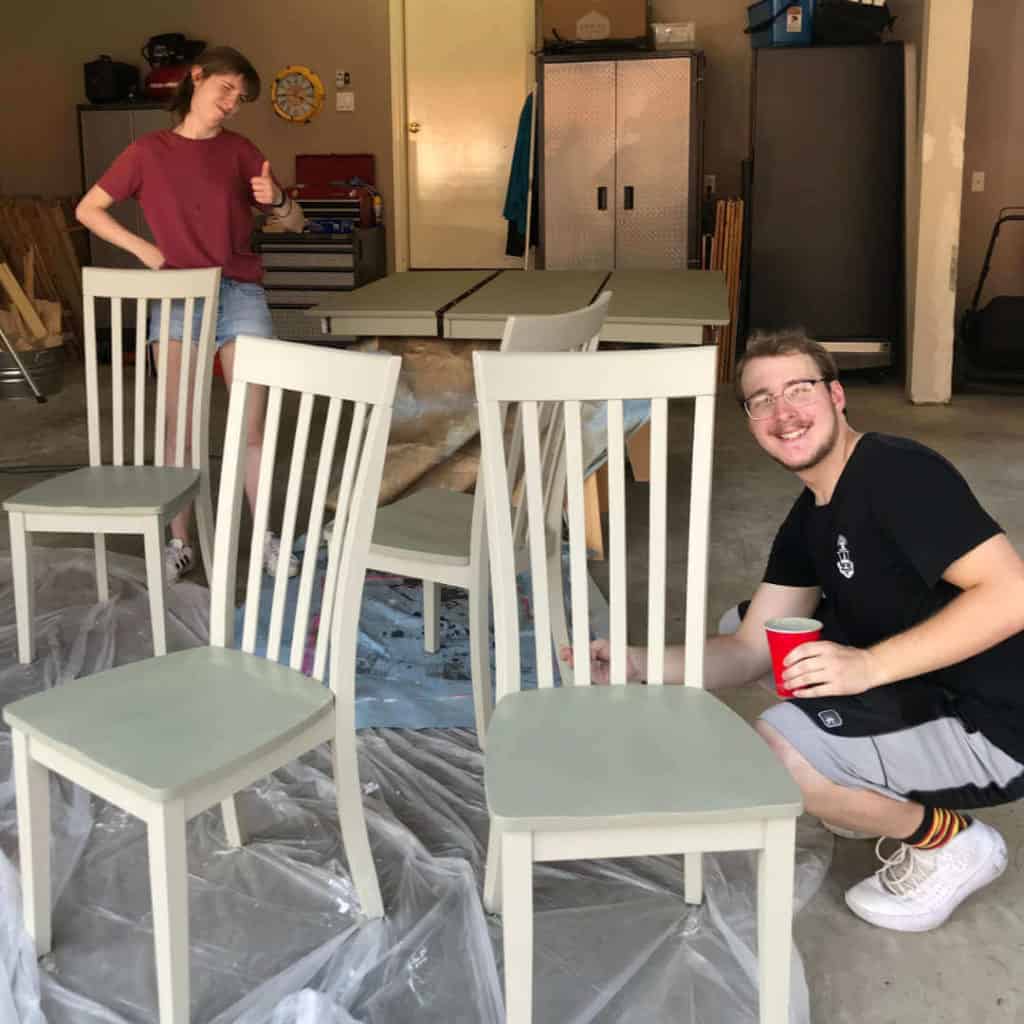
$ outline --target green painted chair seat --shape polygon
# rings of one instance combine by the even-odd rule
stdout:
[[[431,488],[416,492],[391,504],[378,509],[373,532],[372,547],[375,554],[408,554],[411,550],[439,563],[466,565],[470,561],[471,524],[474,499],[472,495],[440,488]]]
[[[127,665],[76,680],[11,703],[4,708],[4,721],[32,737],[51,743],[137,793],[150,799],[169,800],[212,777],[222,776],[331,710],[334,696],[325,685],[285,666],[233,649],[201,647]]]
[[[609,825],[666,824],[677,817],[680,825],[795,816],[801,810],[800,791],[767,745],[743,719],[710,693],[692,687],[628,685],[550,688],[517,692],[504,697],[495,708],[487,738],[485,775],[488,806],[495,818],[517,829],[563,827],[572,829],[574,820],[591,829],[603,817]],[[524,750],[523,737],[529,737],[529,750]]]
[[[94,513],[135,515],[159,513],[200,483],[200,470],[191,468],[139,466],[95,466],[76,470],[33,485],[4,501],[4,510],[21,512]]]

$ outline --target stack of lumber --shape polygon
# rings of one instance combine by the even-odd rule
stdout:
[[[705,269],[720,270],[725,273],[728,290],[730,321],[728,325],[717,328],[719,353],[719,382],[730,383],[735,363],[739,304],[744,204],[742,198],[719,199],[716,205],[715,229],[705,253]]]
[[[48,335],[63,333],[59,318],[54,332],[45,319],[52,316],[48,304],[54,305],[68,330],[72,346],[80,354],[83,334],[81,277],[83,230],[73,225],[70,200],[27,197],[0,197],[0,260],[7,268],[0,291],[0,302],[5,296],[11,305],[10,314],[21,320],[16,334],[40,342],[39,324],[34,322],[22,299],[39,314]],[[12,293],[11,281],[20,288],[21,296]]]
[[[57,347],[63,344],[62,321],[62,310],[59,302],[36,298],[34,294],[35,283],[36,249],[31,246],[26,257],[23,278],[24,286],[18,279],[7,263],[0,261],[0,301],[5,295],[11,306],[7,310],[0,306],[0,326],[9,343],[17,350],[28,351],[36,349]]]

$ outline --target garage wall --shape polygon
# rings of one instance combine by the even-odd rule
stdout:
[[[977,0],[974,5],[969,74],[957,298],[958,314],[968,304],[979,274],[992,227],[1001,206],[1024,205],[1024,64],[1019,57],[1024,51],[1024,7],[1019,0]],[[1024,222],[1004,225],[982,301],[999,294],[1024,294]],[[971,192],[971,175],[976,169],[985,173],[985,190],[979,193]]]
[[[99,3],[82,3],[78,0],[37,0],[5,6],[0,86],[4,101],[0,111],[0,194],[73,194],[81,188],[75,104],[85,102],[82,65],[103,53],[148,70],[139,48],[154,34],[174,32],[239,49],[253,62],[264,81],[264,91],[258,103],[242,108],[231,125],[261,146],[281,180],[291,181],[296,152],[371,152],[377,156],[377,179],[386,194],[391,178],[387,5],[379,0],[347,0],[343,3],[281,3],[277,0],[222,0],[179,0],[167,9],[134,0],[103,0]],[[324,111],[308,126],[289,124],[272,113],[268,87],[274,72],[291,63],[310,65],[322,78],[328,93]],[[334,69],[350,70],[356,98],[355,113],[334,112]]]

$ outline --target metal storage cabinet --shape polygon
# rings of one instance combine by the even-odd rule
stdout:
[[[695,52],[602,54],[543,57],[540,62],[541,100],[540,107],[540,243],[546,269],[683,268],[697,263],[700,131],[701,54]]]
[[[753,85],[753,171],[750,218],[749,327],[769,329],[800,325],[843,357],[845,366],[888,365],[893,345],[902,336],[903,306],[905,55],[902,43],[880,45],[761,49],[756,52]]]
[[[171,118],[165,104],[132,104],[78,105],[83,192],[91,188],[125,148],[143,134],[171,127]],[[136,257],[89,233],[92,265],[121,268],[136,268],[140,266]],[[152,242],[152,237],[138,201],[127,199],[112,206],[110,212],[123,226]]]

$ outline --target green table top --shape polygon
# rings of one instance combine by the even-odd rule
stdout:
[[[453,338],[501,338],[505,321],[511,315],[547,315],[567,312],[586,306],[598,296],[608,275],[607,271],[505,271],[451,307],[444,315],[444,335]]]
[[[322,304],[307,311],[307,315],[332,320],[330,333],[437,336],[437,315],[443,309],[493,276],[494,270],[440,271],[410,271],[391,274],[352,291],[338,294]]]
[[[614,294],[607,319],[608,323],[645,320],[692,325],[726,325],[729,321],[728,294],[724,272],[719,271],[682,270],[615,270],[604,287]]]
[[[500,339],[507,316],[561,313],[587,305],[607,288],[613,293],[609,316],[601,336],[604,341],[674,344],[700,344],[703,326],[729,323],[727,287],[723,273],[694,270],[510,271],[414,271],[397,273],[326,301],[306,314],[322,318],[332,333],[390,336],[437,336],[439,317],[443,318],[443,337],[461,339]]]

